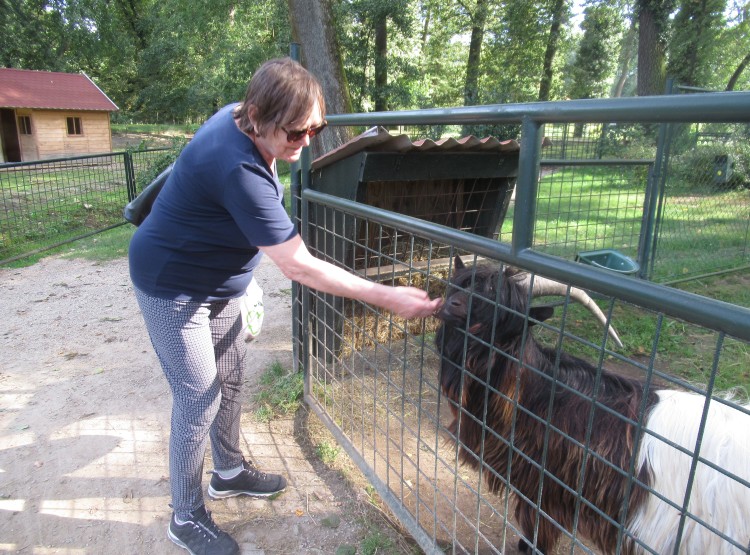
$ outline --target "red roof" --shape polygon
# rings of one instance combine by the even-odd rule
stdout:
[[[16,69],[0,68],[0,107],[9,108],[56,109],[65,110],[117,111],[118,107],[95,85],[88,75]]]

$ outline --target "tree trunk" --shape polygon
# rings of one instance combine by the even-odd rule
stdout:
[[[424,21],[421,38],[421,50],[424,55],[426,47],[427,41],[429,34],[430,25],[431,19],[431,7],[427,6],[427,10],[424,17]]]
[[[477,0],[475,13],[472,19],[472,25],[466,74],[464,92],[464,105],[469,106],[476,105],[478,98],[478,84],[480,72],[481,51],[487,16],[488,9],[487,0]]]
[[[744,70],[750,63],[750,53],[748,53],[743,59],[733,73],[728,82],[726,87],[726,91],[732,91],[737,81]]]
[[[562,20],[565,8],[565,0],[555,0],[553,8],[552,19],[544,59],[543,69],[539,92],[539,101],[546,101],[550,99],[551,88],[553,76],[553,62],[557,50]]]
[[[699,64],[698,55],[698,47],[702,42],[701,36],[704,33],[709,9],[705,0],[701,0],[699,4],[700,8],[697,12],[698,18],[700,23],[693,28],[694,33],[693,38],[693,47],[688,49],[688,56],[686,82],[681,84],[696,86],[701,85],[696,78]]]
[[[636,23],[634,18],[630,27],[623,38],[620,56],[619,74],[612,92],[612,97],[621,97],[627,80],[630,69],[630,64],[634,51],[636,39]]]
[[[311,73],[315,75],[322,85],[328,113],[351,113],[352,106],[333,20],[330,0],[287,0],[288,4],[294,40],[300,44],[302,63]],[[328,129],[312,142],[312,153],[313,159],[341,145],[350,139],[353,135],[349,128],[336,126]]]
[[[374,74],[375,80],[374,97],[375,111],[385,111],[388,109],[387,88],[387,17],[385,13],[381,13],[375,23],[375,70]]]
[[[471,18],[471,33],[464,88],[464,105],[469,106],[476,105],[479,100],[479,84],[481,53],[484,34],[488,11],[487,0],[477,0],[475,12]],[[466,136],[472,133],[473,126],[469,125],[464,125],[462,131],[462,135]]]
[[[638,96],[658,95],[663,94],[666,81],[665,63],[666,59],[665,48],[658,31],[658,24],[654,12],[646,2],[641,2],[639,14],[639,36],[637,90]]]
[[[119,10],[122,17],[125,21],[128,27],[130,32],[135,39],[137,52],[142,52],[148,47],[148,38],[142,21],[144,16],[141,12],[141,4],[135,0],[116,0],[115,5]]]

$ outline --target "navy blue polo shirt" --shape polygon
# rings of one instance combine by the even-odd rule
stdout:
[[[273,246],[287,241],[297,234],[284,208],[283,187],[260,154],[252,140],[237,128],[231,115],[236,103],[221,109],[204,124],[179,156],[172,172],[155,202],[151,213],[136,231],[130,243],[129,256],[131,280],[138,289],[154,297],[181,300],[208,301],[221,300],[239,296],[245,291],[262,256],[256,246]]]

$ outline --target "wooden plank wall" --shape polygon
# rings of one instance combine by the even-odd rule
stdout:
[[[112,151],[110,116],[108,112],[48,110],[34,110],[30,112],[33,132],[31,136],[21,135],[22,157],[24,161],[91,154],[107,153]],[[66,117],[80,117],[83,134],[79,135],[68,135]],[[19,111],[18,115],[30,115],[23,114]],[[34,145],[28,144],[31,140]]]

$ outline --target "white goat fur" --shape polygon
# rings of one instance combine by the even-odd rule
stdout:
[[[745,549],[739,549],[689,516],[686,519],[679,553],[687,555],[732,555],[745,553],[750,541],[750,488],[699,461],[697,465],[688,512],[735,541],[743,542]],[[750,483],[750,415],[716,401],[711,401],[700,450],[700,457]],[[704,396],[678,391],[662,390],[657,392],[659,400],[653,408],[647,423],[647,429],[694,453],[705,402]],[[646,464],[650,467],[655,491],[679,507],[683,505],[693,458],[646,432],[640,445],[637,463],[637,469]],[[630,520],[628,528],[635,537],[644,539],[652,550],[660,554],[673,554],[681,512],[654,495],[649,495],[645,504]]]

